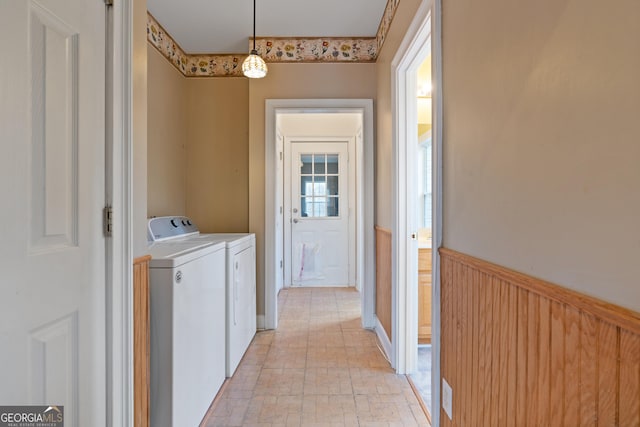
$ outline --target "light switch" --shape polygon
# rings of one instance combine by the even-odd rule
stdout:
[[[452,419],[452,388],[443,376],[442,383],[442,406],[445,412],[448,416],[451,421]]]

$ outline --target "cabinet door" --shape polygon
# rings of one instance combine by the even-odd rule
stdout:
[[[432,285],[431,279],[432,275],[432,271],[431,248],[420,248],[418,259],[418,303],[419,307],[418,316],[418,344],[427,344],[431,343],[431,327]]]

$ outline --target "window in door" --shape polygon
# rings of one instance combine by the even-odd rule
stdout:
[[[301,180],[300,191],[301,217],[316,218],[339,217],[339,154],[325,153],[317,154],[300,154],[300,178]]]

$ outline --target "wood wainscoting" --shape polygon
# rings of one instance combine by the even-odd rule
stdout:
[[[376,236],[376,315],[391,342],[392,337],[392,235],[391,231],[382,227],[375,226]]]
[[[640,426],[640,314],[448,249],[441,249],[441,373],[453,390],[453,421],[441,410],[442,426]]]
[[[152,256],[145,256],[134,259],[133,272],[134,338],[134,427],[149,427],[149,416],[150,370],[149,360],[150,352],[149,317],[149,262]]]

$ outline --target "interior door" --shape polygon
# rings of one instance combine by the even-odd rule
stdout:
[[[2,204],[0,211],[0,339],[0,402],[4,405],[63,405],[65,426],[105,426],[105,242],[102,236],[101,211],[104,202],[105,102],[105,6],[102,0],[0,0],[0,139],[3,153],[0,157],[0,197]]]
[[[292,143],[291,154],[291,261],[292,286],[349,286],[349,225],[348,144],[344,142],[323,142],[303,143]]]

